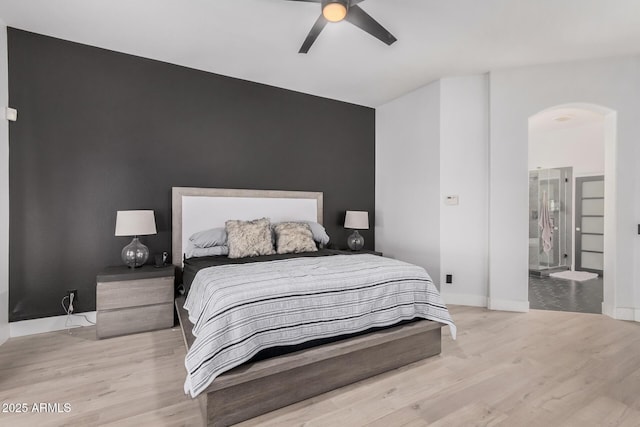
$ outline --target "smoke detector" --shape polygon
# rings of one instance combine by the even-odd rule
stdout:
[[[564,114],[566,115],[561,115],[555,116],[551,119],[557,122],[565,122],[570,120],[573,119],[573,116],[568,114]]]

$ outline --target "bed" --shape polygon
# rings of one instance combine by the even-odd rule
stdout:
[[[322,224],[322,193],[188,188],[175,187],[173,191],[173,263],[184,270],[184,277],[190,286],[189,297],[175,299],[187,350],[185,391],[198,398],[206,426],[227,426],[378,374],[440,353],[441,327],[448,323],[455,335],[455,328],[441,299],[427,274],[419,267],[369,254],[358,254],[328,250],[286,256],[276,255],[246,260],[231,260],[221,257],[185,260],[185,248],[192,234],[208,228],[223,226],[227,219],[249,220],[267,216],[272,222],[293,221],[314,221]]]

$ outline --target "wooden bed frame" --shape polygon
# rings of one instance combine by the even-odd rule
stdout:
[[[423,320],[311,348],[277,357],[244,364],[218,376],[209,387],[197,397],[205,425],[218,427],[229,426],[335,389],[441,353],[441,328],[446,325],[437,322]],[[192,325],[184,308],[184,296],[175,299],[187,352],[193,343]]]
[[[325,344],[280,356],[254,362],[248,362],[220,375],[198,397],[205,425],[219,427],[231,425],[335,389],[441,353],[441,329],[445,324],[427,320],[421,320]],[[209,193],[219,198],[221,193],[230,197],[271,197],[316,198],[318,202],[318,219],[321,224],[322,193],[260,191],[256,190],[230,190],[173,188],[173,236],[174,264],[182,268],[182,212],[181,193],[194,194],[205,198]],[[195,340],[192,331],[193,327],[184,308],[184,297],[178,297],[175,302],[187,352]]]

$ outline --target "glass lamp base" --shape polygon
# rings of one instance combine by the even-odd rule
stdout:
[[[364,239],[362,235],[356,230],[354,230],[354,232],[348,237],[347,242],[348,248],[354,251],[356,251],[361,250],[364,246]]]
[[[149,250],[147,246],[141,243],[137,237],[134,237],[130,244],[124,247],[121,253],[122,259],[124,263],[131,268],[136,268],[144,265],[148,258],[149,254]]]

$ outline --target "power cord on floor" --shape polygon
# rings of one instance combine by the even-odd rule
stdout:
[[[65,323],[65,328],[72,328],[81,327],[84,325],[70,325],[69,323],[72,315],[75,316],[83,317],[87,323],[92,324],[90,325],[95,325],[95,322],[91,321],[86,315],[80,314],[73,314],[74,309],[73,304],[74,295],[72,292],[70,297],[69,295],[63,297],[61,303],[63,308],[67,316]],[[65,300],[69,300],[68,306],[65,306]]]

